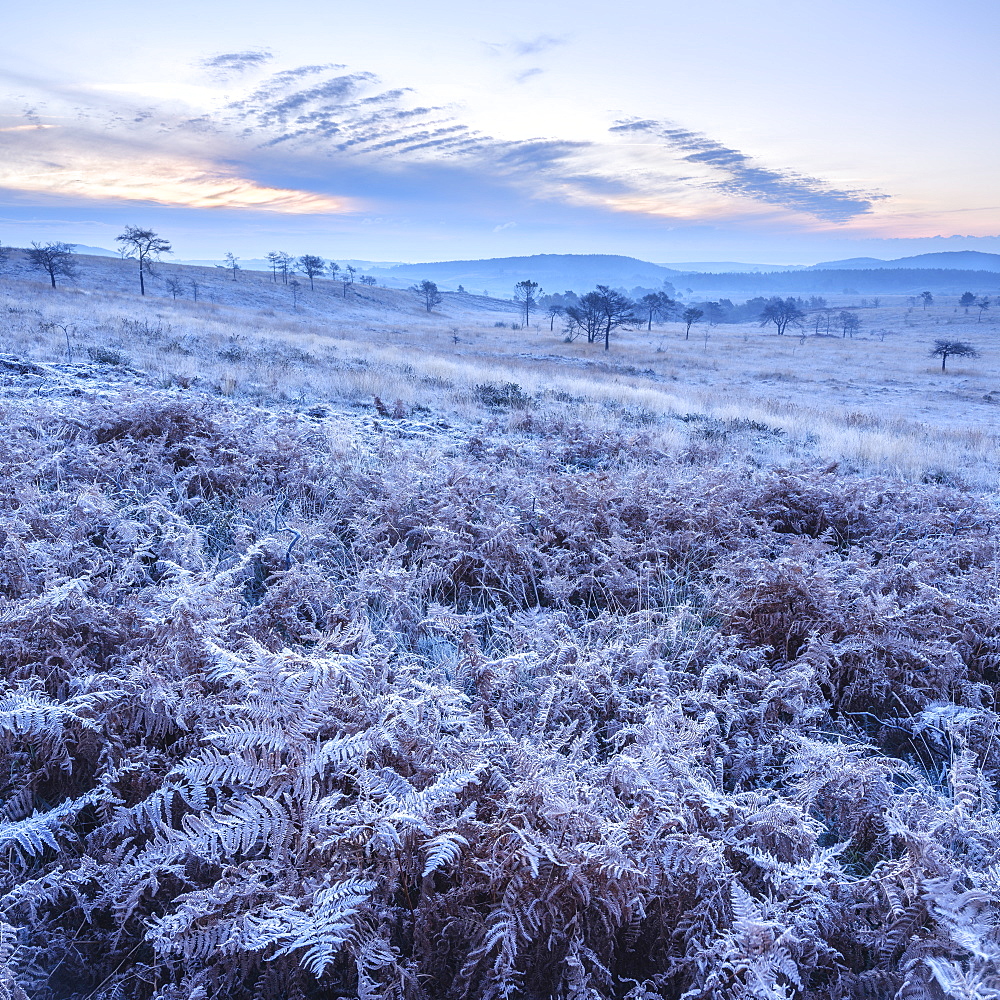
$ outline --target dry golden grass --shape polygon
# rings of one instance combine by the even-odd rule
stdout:
[[[735,421],[748,429],[728,445],[750,450],[760,461],[778,463],[808,459],[990,489],[997,487],[1000,454],[996,429],[998,317],[987,314],[982,321],[943,301],[924,311],[901,297],[884,297],[879,308],[857,309],[863,326],[856,339],[815,335],[812,322],[804,331],[780,338],[756,325],[695,326],[688,341],[679,322],[617,334],[610,351],[578,341],[569,343],[542,318],[526,330],[509,328],[518,319],[512,303],[448,293],[436,313],[427,313],[412,292],[354,286],[344,299],[340,283],[318,282],[315,293],[304,288],[294,309],[288,289],[250,271],[234,283],[222,273],[203,268],[172,268],[172,274],[197,276],[200,302],[134,294],[129,262],[87,257],[79,289],[51,290],[36,282],[12,279],[1,284],[3,339],[11,351],[44,361],[67,359],[66,328],[75,361],[102,350],[117,352],[167,386],[192,387],[267,404],[371,404],[375,396],[409,410],[443,412],[467,421],[485,417],[474,387],[487,382],[516,382],[550,416],[602,426],[645,424],[670,451],[689,445],[692,429],[678,418],[697,416],[731,428]],[[982,353],[978,361],[955,362],[945,374],[927,352],[937,337],[971,340]]]

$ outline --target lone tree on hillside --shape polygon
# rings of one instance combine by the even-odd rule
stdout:
[[[528,279],[516,283],[515,288],[515,300],[521,303],[524,315],[524,324],[526,328],[529,325],[530,319],[530,313],[537,305],[540,288],[539,283]]]
[[[314,277],[324,274],[325,266],[325,262],[321,257],[314,255],[302,255],[298,260],[298,264],[303,273],[309,278],[311,290],[314,290]]]
[[[695,307],[690,307],[683,312],[682,318],[686,325],[685,336],[685,340],[689,339],[690,330],[692,325],[698,322],[704,315],[703,310]]]
[[[783,300],[779,297],[773,297],[765,306],[760,315],[760,325],[764,327],[771,324],[776,325],[777,335],[783,335],[789,326],[798,326],[805,318],[805,314],[799,307],[795,299],[791,297]]]
[[[959,300],[959,305],[965,308],[966,315],[970,306],[976,303],[976,295],[970,291],[963,293]]]
[[[50,242],[43,244],[32,242],[31,248],[26,250],[26,255],[29,266],[35,270],[43,271],[48,274],[53,290],[57,287],[57,276],[72,280],[78,275],[78,268],[72,257],[74,244],[59,242]]]
[[[120,252],[123,258],[133,259],[138,262],[141,294],[145,295],[144,275],[153,273],[153,263],[158,260],[162,254],[172,252],[171,244],[152,230],[128,225],[125,230],[116,240],[120,245]]]
[[[422,296],[424,301],[425,307],[427,312],[431,312],[434,307],[442,302],[442,296],[437,285],[432,281],[426,279],[414,286],[412,286],[411,290]]]
[[[921,293],[920,297],[922,301],[924,311],[930,305],[932,305],[934,301],[932,293],[929,291],[925,291]]]
[[[973,345],[963,341],[951,341],[938,339],[929,353],[930,357],[940,356],[942,361],[941,370],[946,372],[946,361],[949,356],[975,358],[979,357],[979,353]]]

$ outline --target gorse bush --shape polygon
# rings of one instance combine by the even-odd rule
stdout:
[[[463,450],[345,434],[322,422],[148,394],[125,403],[8,404],[0,449],[1,645],[0,991],[35,998],[482,998],[996,997],[1000,984],[996,700],[1000,663],[996,510],[955,489],[819,471],[717,467],[659,455],[640,434],[624,442],[577,427],[487,428]]]

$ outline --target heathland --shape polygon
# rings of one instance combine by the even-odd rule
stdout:
[[[782,337],[758,324],[657,323],[615,333],[609,347],[565,340],[559,319],[522,318],[516,302],[448,292],[431,313],[413,292],[322,280],[293,289],[265,275],[163,265],[149,296],[139,297],[133,262],[83,257],[77,284],[54,290],[18,274],[0,282],[0,553],[0,800],[0,992],[45,1000],[317,997],[746,998],[995,997],[1000,989],[1000,823],[996,801],[1000,672],[997,317],[939,295],[933,303],[835,294]],[[971,343],[979,358],[930,358],[940,339]],[[861,321],[850,337],[836,326],[842,311]]]

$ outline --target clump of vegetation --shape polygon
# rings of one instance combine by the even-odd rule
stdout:
[[[7,994],[37,998],[322,997],[754,997],[989,996],[1000,988],[997,878],[1000,650],[997,511],[956,489],[803,467],[793,471],[683,464],[633,441],[628,460],[595,468],[552,462],[550,450],[504,449],[506,430],[459,456],[384,438],[375,450],[308,420],[148,391],[127,402],[7,405],[0,451],[0,613],[2,617],[0,979]]]
[[[489,382],[475,385],[475,396],[483,404],[491,408],[504,409],[522,409],[530,405],[532,399],[519,384],[511,382],[497,383]]]
[[[87,353],[91,360],[101,364],[126,367],[131,364],[130,358],[122,352],[98,345],[87,348]]]

